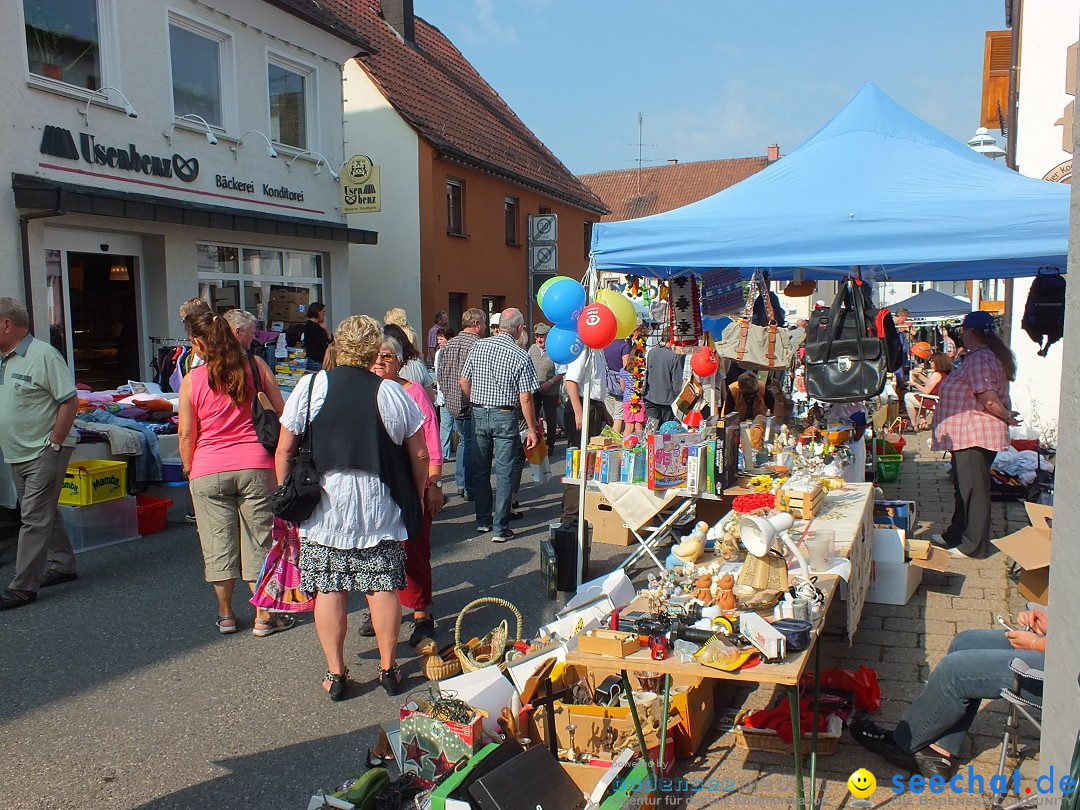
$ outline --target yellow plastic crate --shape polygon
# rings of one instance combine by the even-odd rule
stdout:
[[[127,496],[126,476],[128,463],[93,459],[68,464],[58,503],[70,505],[81,506],[99,503]]]

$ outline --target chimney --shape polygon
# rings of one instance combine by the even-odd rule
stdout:
[[[679,162],[679,160],[675,158],[671,158],[667,159],[667,164],[670,165],[677,165]]]
[[[777,161],[780,157],[778,145],[774,143],[769,146],[767,150],[767,161],[770,163]]]
[[[381,5],[383,19],[409,44],[413,44],[415,40],[414,11],[413,0],[382,0]]]

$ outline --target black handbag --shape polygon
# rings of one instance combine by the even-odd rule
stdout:
[[[255,394],[252,401],[252,420],[256,435],[262,445],[271,455],[275,453],[279,439],[280,429],[280,421],[277,413],[271,408],[265,407],[260,401],[259,395],[264,392],[261,383],[261,374],[253,358],[249,357],[249,363],[252,371]]]
[[[283,482],[275,491],[271,497],[271,508],[273,513],[283,520],[298,524],[308,519],[321,500],[322,492],[319,473],[314,464],[310,431],[310,402],[316,374],[312,374],[310,379],[304,429],[300,439],[298,450],[290,471]]]
[[[877,396],[884,388],[891,360],[886,338],[899,342],[895,327],[887,310],[877,311],[872,306],[864,282],[848,278],[842,283],[830,308],[813,312],[807,329],[805,379],[807,396],[821,401],[844,403],[857,402]]]

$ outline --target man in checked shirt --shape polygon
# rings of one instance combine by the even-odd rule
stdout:
[[[471,459],[478,534],[494,530],[493,543],[505,543],[515,535],[510,526],[514,467],[522,439],[518,427],[518,419],[523,416],[527,424],[526,449],[530,450],[539,442],[532,395],[540,386],[530,355],[516,343],[524,327],[524,318],[517,308],[508,308],[501,313],[497,335],[477,341],[469,353],[461,372],[460,385],[465,399],[471,403],[473,430]],[[493,502],[490,480],[492,461],[495,465],[496,485]]]

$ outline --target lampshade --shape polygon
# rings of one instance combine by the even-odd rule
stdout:
[[[130,280],[129,272],[126,263],[121,260],[115,260],[110,267],[109,277],[111,281],[121,282]]]
[[[777,536],[793,526],[794,520],[791,514],[786,512],[779,512],[768,518],[756,516],[746,516],[741,519],[739,526],[740,539],[750,555],[758,557],[765,557],[770,551]]]

